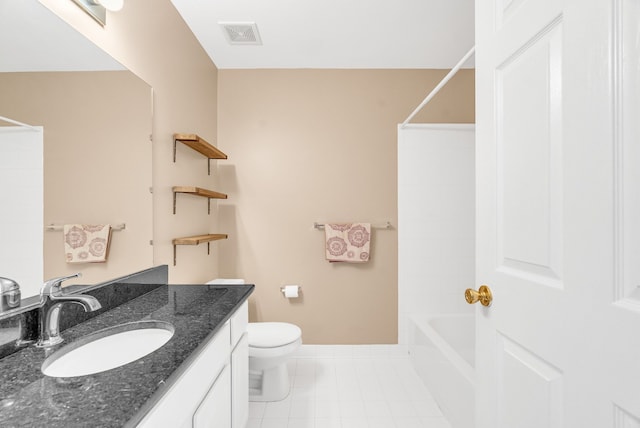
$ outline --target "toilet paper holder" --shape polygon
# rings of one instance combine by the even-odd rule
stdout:
[[[299,285],[289,285],[287,286],[281,286],[280,288],[280,292],[287,297],[285,292],[286,292],[288,288],[291,289],[292,287],[295,288],[298,293],[300,292],[302,287]],[[294,297],[293,295],[292,297]],[[297,297],[296,295],[295,297]]]

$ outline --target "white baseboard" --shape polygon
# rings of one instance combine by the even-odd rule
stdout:
[[[303,344],[293,356],[295,358],[393,358],[407,358],[409,353],[408,345],[391,344],[369,345],[305,345]]]

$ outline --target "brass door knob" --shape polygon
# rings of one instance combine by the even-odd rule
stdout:
[[[471,289],[467,289],[465,292],[465,299],[469,304],[473,304],[479,301],[482,305],[487,307],[491,305],[492,299],[492,295],[491,291],[488,286],[484,285],[479,287],[478,291]]]

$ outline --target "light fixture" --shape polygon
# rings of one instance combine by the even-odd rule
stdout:
[[[71,0],[76,4],[100,24],[105,27],[106,23],[106,11],[116,12],[122,9],[125,0]]]

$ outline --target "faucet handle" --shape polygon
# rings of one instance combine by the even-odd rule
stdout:
[[[83,276],[81,272],[77,272],[77,273],[66,276],[53,278],[45,281],[40,291],[40,296],[51,295],[55,292],[60,291],[61,285],[63,281],[73,278],[79,277]]]
[[[15,281],[9,278],[0,277],[0,312],[4,312],[12,308],[18,307],[20,304],[21,293],[19,284]]]
[[[10,278],[0,277],[0,293],[2,293],[15,290],[20,288],[18,283]]]

